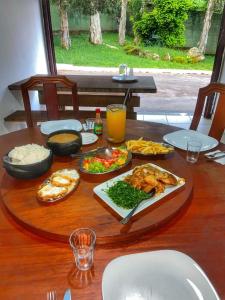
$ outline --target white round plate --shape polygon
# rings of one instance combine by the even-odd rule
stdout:
[[[113,81],[115,81],[125,83],[134,82],[138,81],[137,77],[133,76],[114,76],[112,77]]]
[[[163,140],[172,145],[180,149],[185,150],[187,149],[187,141],[191,140],[192,139],[199,140],[202,144],[201,150],[199,151],[206,151],[215,148],[219,143],[216,139],[196,131],[192,130],[179,130],[174,132],[167,134],[163,136]]]
[[[82,145],[87,145],[95,143],[98,139],[98,136],[96,134],[87,132],[83,132],[81,133],[82,139]]]
[[[80,121],[72,119],[67,119],[69,120],[57,120],[42,122],[41,124],[40,131],[44,134],[48,135],[53,132],[56,131],[65,129],[69,129],[79,131],[83,130],[82,129],[82,125]]]
[[[102,290],[103,300],[123,300],[127,299],[138,300],[150,299],[155,300],[163,299],[170,300],[198,300],[202,299],[219,300],[217,293],[201,267],[190,257],[183,253],[172,250],[161,250],[157,251],[147,252],[122,256],[112,260],[106,267],[103,274],[102,283]]]

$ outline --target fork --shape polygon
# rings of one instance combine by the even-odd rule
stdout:
[[[56,295],[56,291],[54,290],[47,292],[47,300],[56,300],[57,299]]]

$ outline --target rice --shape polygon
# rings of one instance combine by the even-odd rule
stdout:
[[[41,146],[37,144],[28,144],[26,145],[20,146],[15,148],[9,152],[8,156],[12,159],[12,163],[15,164],[22,165],[26,165],[36,163],[41,161],[48,157],[50,153],[50,150],[45,148],[44,146]]]

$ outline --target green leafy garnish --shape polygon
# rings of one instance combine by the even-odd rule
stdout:
[[[107,189],[106,192],[108,195],[117,206],[127,209],[131,209],[141,201],[149,198],[149,194],[148,194],[141,190],[137,189],[133,187],[128,183],[124,181],[117,181],[115,184]]]

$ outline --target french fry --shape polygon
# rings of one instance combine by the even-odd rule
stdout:
[[[137,140],[130,140],[126,141],[126,146],[128,150],[134,153],[139,153],[144,155],[151,154],[155,155],[156,154],[166,154],[173,151],[174,150],[173,147],[167,147],[160,143],[155,143],[157,142],[143,140],[143,137],[142,137]]]

